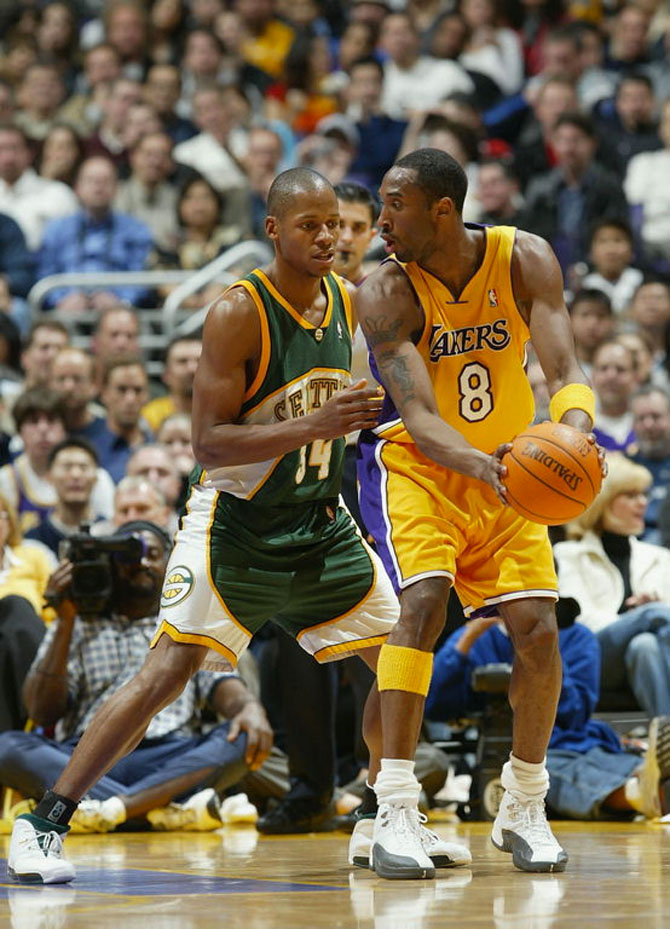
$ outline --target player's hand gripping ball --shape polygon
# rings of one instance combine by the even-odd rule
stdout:
[[[501,459],[508,469],[504,480],[509,504],[521,515],[537,523],[548,525],[559,525],[576,518],[593,502],[601,487],[602,473],[597,448],[584,434],[570,426],[560,423],[544,422],[527,429],[513,440],[512,449]]]

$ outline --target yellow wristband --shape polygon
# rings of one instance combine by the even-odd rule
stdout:
[[[558,423],[567,411],[573,409],[578,409],[590,416],[591,420],[595,422],[595,396],[591,387],[580,383],[572,383],[563,387],[552,396],[549,409],[551,420]]]

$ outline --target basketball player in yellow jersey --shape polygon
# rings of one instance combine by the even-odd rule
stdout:
[[[439,150],[423,149],[406,155],[386,174],[381,189],[380,232],[395,260],[386,261],[366,279],[357,294],[358,315],[388,395],[380,425],[362,434],[358,451],[362,514],[401,599],[401,619],[380,651],[377,674],[383,712],[407,723],[384,732],[383,763],[375,788],[381,803],[387,781],[395,787],[414,778],[407,761],[416,743],[432,667],[432,650],[444,623],[446,598],[453,583],[469,617],[499,613],[516,648],[509,698],[514,712],[513,751],[501,774],[505,792],[491,838],[499,849],[512,853],[515,866],[526,871],[561,871],[568,859],[547,825],[543,802],[548,784],[545,755],[562,681],[555,616],[556,578],[546,529],[523,519],[505,504],[503,456],[510,440],[533,420],[532,393],[523,369],[526,342],[531,339],[552,394],[551,417],[590,434],[594,408],[593,395],[576,360],[557,259],[545,241],[512,228],[465,226],[461,213],[467,186],[466,176],[455,160]]]

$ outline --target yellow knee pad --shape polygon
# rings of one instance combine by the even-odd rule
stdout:
[[[428,692],[432,675],[433,653],[409,647],[384,644],[381,648],[377,668],[377,676],[378,688],[380,692],[388,690],[399,690],[426,696]]]

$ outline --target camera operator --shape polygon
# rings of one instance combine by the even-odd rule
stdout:
[[[55,742],[34,733],[12,732],[0,737],[0,783],[38,799],[62,772],[77,742],[101,705],[140,669],[156,627],[156,616],[171,543],[167,533],[147,520],[127,523],[108,539],[79,534],[68,541],[71,560],[63,559],[47,584],[47,599],[55,605],[59,619],[51,625],[34,661],[24,687],[25,703],[34,722],[45,727],[55,726]],[[214,829],[221,826],[219,794],[264,761],[272,746],[272,733],[263,710],[237,675],[199,670],[190,681],[181,695],[154,718],[142,742],[93,787],[88,801],[82,802],[73,821],[76,831],[109,831],[128,819],[146,816],[156,828]],[[208,708],[227,720],[203,733],[203,714]],[[110,582],[108,603],[104,604],[106,575]]]

